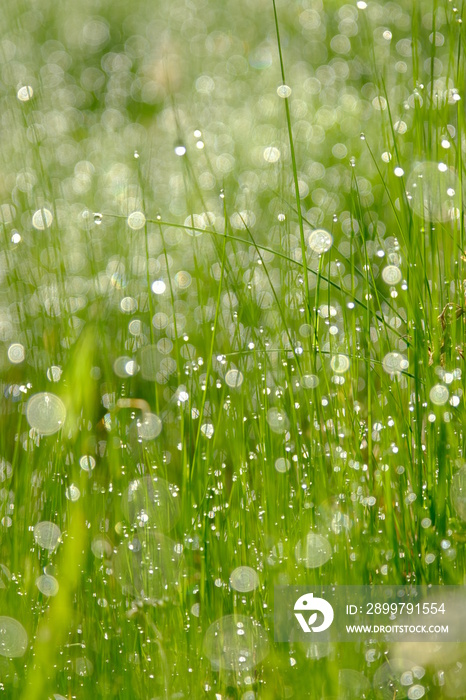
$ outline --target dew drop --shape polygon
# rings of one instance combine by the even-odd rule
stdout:
[[[449,398],[449,393],[448,388],[441,384],[435,384],[431,389],[429,393],[429,397],[431,401],[434,405],[442,405],[446,404]]]
[[[26,417],[28,422],[31,427],[37,430],[39,434],[49,436],[59,431],[62,427],[66,418],[66,409],[62,400],[54,394],[44,392],[33,395],[28,401],[26,411]]]
[[[319,384],[319,379],[317,375],[311,374],[306,374],[302,376],[301,381],[301,386],[306,389],[315,389]]]
[[[65,494],[66,498],[72,502],[79,500],[81,494],[79,489],[76,485],[72,483],[65,490]]]
[[[287,458],[281,457],[279,457],[275,462],[275,468],[277,472],[281,473],[285,473],[290,470],[291,466],[291,462]]]
[[[47,597],[51,597],[57,595],[59,588],[58,581],[54,577],[50,575],[45,574],[40,576],[36,580],[36,585],[40,592]]]
[[[337,374],[342,374],[349,370],[350,362],[349,358],[345,355],[341,354],[338,354],[333,356],[331,360],[330,365],[333,371]]]
[[[240,387],[243,382],[243,376],[242,372],[236,369],[230,369],[225,376],[225,382],[229,387],[236,388]]]
[[[25,358],[25,349],[23,345],[19,343],[14,343],[9,346],[7,354],[9,361],[13,364],[19,364],[23,362]]]
[[[251,592],[259,586],[259,577],[257,573],[253,568],[246,566],[240,566],[233,571],[230,577],[230,587],[239,592]]]
[[[62,368],[59,366],[53,365],[47,369],[47,379],[51,382],[55,382],[53,383],[59,382],[62,374]]]
[[[214,433],[214,426],[211,422],[207,422],[202,425],[200,429],[202,434],[207,438],[210,439],[213,437]]]
[[[318,254],[322,254],[328,251],[331,247],[333,243],[333,236],[329,232],[324,229],[315,229],[310,235],[308,241],[309,246],[313,252]]]
[[[50,227],[53,220],[53,214],[49,209],[43,208],[38,210],[33,214],[32,219],[32,226],[38,230],[44,230]]]
[[[28,644],[28,636],[26,631],[22,624],[13,618],[5,616],[0,616],[0,655],[9,658],[15,658],[22,657],[26,652]]]
[[[280,85],[277,89],[277,95],[281,98],[289,98],[292,92],[291,88],[287,85],[283,84],[284,85]]]
[[[137,211],[133,211],[135,212],[130,213],[127,220],[128,226],[133,230],[138,230],[144,227],[146,222],[146,218],[143,212]]]
[[[152,413],[145,413],[142,421],[137,424],[138,435],[142,440],[149,441],[155,439],[161,433],[162,429],[162,420],[156,415]]]
[[[164,281],[162,280],[157,280],[152,283],[152,284],[151,288],[154,293],[155,294],[160,295],[164,293],[166,289],[166,285]]]
[[[85,455],[81,457],[79,461],[80,467],[83,471],[89,472],[93,471],[96,465],[96,461],[93,456],[87,455]]]
[[[39,546],[52,552],[56,549],[60,541],[61,535],[61,530],[57,525],[49,521],[41,521],[34,526],[34,539]]]
[[[393,265],[387,265],[382,271],[382,278],[385,283],[391,285],[395,285],[402,281],[402,274],[400,270],[397,266]]]
[[[26,102],[32,99],[34,92],[32,87],[28,85],[26,86],[21,86],[17,92],[17,98],[22,102]]]

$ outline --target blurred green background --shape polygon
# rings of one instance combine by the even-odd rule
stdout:
[[[377,638],[359,644],[273,643],[274,585],[464,584],[466,527],[464,436],[464,59],[463,6],[448,2],[273,2],[37,2],[4,3],[0,52],[1,147],[0,364],[2,395],[0,426],[0,692],[4,698],[232,699],[466,698],[463,645],[390,645]]]

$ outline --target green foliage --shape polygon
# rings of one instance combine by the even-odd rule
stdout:
[[[0,419],[0,614],[21,622],[30,642],[18,657],[0,645],[0,696],[7,698],[223,698],[392,698],[394,686],[385,678],[385,654],[408,656],[406,646],[371,642],[364,646],[273,643],[274,586],[280,584],[465,584],[464,331],[464,77],[462,8],[446,2],[238,2],[45,2],[6,4],[0,52],[1,152],[0,367],[3,398]],[[435,657],[429,644],[408,653],[424,670],[425,697],[466,698],[463,649]],[[299,545],[310,532],[324,537],[333,555],[320,566],[311,566]],[[28,401],[41,391],[58,396],[67,412],[63,423],[46,411],[37,418]],[[247,662],[230,632],[231,615],[246,617]],[[60,541],[45,546],[34,527],[40,522],[53,522],[61,531]],[[56,595],[45,596],[36,583],[41,574],[52,588],[58,582]],[[214,632],[218,628],[225,656],[219,663]]]

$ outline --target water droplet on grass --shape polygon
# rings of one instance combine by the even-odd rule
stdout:
[[[393,265],[387,265],[382,271],[382,278],[384,282],[390,285],[395,285],[402,281],[402,274],[400,270],[397,266]]]
[[[19,88],[17,92],[17,98],[22,102],[26,102],[32,99],[34,92],[32,87],[28,85]]]
[[[291,467],[291,463],[288,459],[283,457],[279,457],[275,462],[275,468],[277,472],[282,473],[286,473]]]
[[[214,425],[210,422],[205,422],[201,427],[201,432],[206,438],[210,439],[213,437],[214,433]]]
[[[135,212],[130,213],[127,220],[128,226],[133,230],[137,230],[142,229],[145,225],[146,221],[146,217],[142,212],[138,211],[133,211]]]
[[[142,421],[137,423],[138,436],[143,440],[148,441],[155,439],[162,431],[162,422],[160,418],[156,415],[152,413],[145,413]]]
[[[292,92],[291,88],[287,85],[283,84],[284,85],[280,85],[277,89],[277,95],[281,98],[289,98]]]
[[[230,222],[232,227],[236,230],[245,230],[253,227],[256,221],[256,216],[253,211],[247,210],[243,210],[238,212],[234,212],[230,218]]]
[[[385,372],[389,374],[395,374],[407,370],[409,364],[407,358],[403,355],[399,353],[393,352],[388,352],[384,357],[382,361],[382,366]]]
[[[230,369],[225,376],[225,383],[232,388],[236,388],[240,387],[243,382],[243,376],[242,372],[236,369]]]
[[[60,541],[61,535],[61,530],[56,524],[50,521],[42,521],[34,526],[34,540],[39,546],[52,552],[56,549]]]
[[[329,232],[324,229],[315,229],[310,235],[308,241],[309,246],[313,252],[320,255],[328,251],[331,247],[333,243],[333,236]]]
[[[33,214],[32,219],[32,226],[38,230],[44,230],[50,227],[53,221],[53,214],[49,209],[43,208],[38,210]]]
[[[233,571],[230,577],[230,586],[235,590],[239,592],[250,592],[256,589],[259,585],[259,577],[257,573],[253,568],[246,566],[240,566]]]
[[[60,380],[62,373],[62,368],[58,366],[51,366],[51,367],[47,369],[47,377],[49,381],[53,382],[57,382]]]
[[[89,472],[93,470],[95,468],[96,464],[95,458],[89,455],[84,455],[79,459],[79,463],[82,470],[85,471]]]
[[[77,501],[80,497],[80,491],[78,487],[74,484],[72,482],[65,490],[65,495],[67,499],[73,502]]]
[[[19,343],[14,343],[8,347],[8,357],[9,361],[13,364],[19,364],[23,362],[25,358],[25,349],[23,345]]]
[[[151,288],[154,294],[160,295],[164,293],[166,289],[166,285],[164,281],[162,280],[155,280],[152,284]]]
[[[54,577],[50,575],[45,574],[40,576],[36,579],[36,585],[40,592],[44,595],[49,597],[53,597],[58,593],[59,587],[58,581]]]
[[[120,356],[114,361],[113,366],[113,370],[116,375],[121,378],[126,378],[129,376],[129,372],[127,371],[127,367],[128,363],[132,362],[132,358],[125,356]]]
[[[443,405],[447,403],[449,398],[449,391],[447,387],[441,384],[435,384],[431,389],[429,393],[429,397],[431,401],[434,405]]]
[[[7,616],[0,616],[0,655],[9,658],[16,658],[21,657],[26,653],[28,642],[28,636],[26,630],[19,621]]]
[[[316,388],[319,384],[319,379],[317,375],[311,374],[306,374],[302,376],[301,381],[301,386],[306,389],[312,389]]]
[[[281,154],[279,149],[275,147],[266,147],[263,152],[263,156],[265,161],[269,163],[276,163],[280,158]]]
[[[337,354],[332,357],[330,364],[332,370],[337,374],[342,374],[349,370],[350,362],[349,358],[345,355],[341,354]]]
[[[66,409],[62,400],[57,396],[47,392],[42,392],[34,395],[28,400],[26,411],[26,417],[28,422],[31,427],[38,431],[39,434],[47,436],[51,435],[57,432],[62,428],[66,418]]]

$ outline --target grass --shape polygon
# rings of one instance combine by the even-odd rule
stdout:
[[[0,366],[3,396],[0,433],[1,476],[0,614],[19,621],[28,634],[28,647],[0,655],[0,690],[4,698],[233,699],[394,697],[384,663],[405,651],[376,640],[357,645],[273,643],[274,585],[370,585],[399,583],[465,585],[464,417],[464,58],[463,7],[450,2],[286,3],[133,3],[38,3],[5,6],[5,32],[0,45],[2,118]],[[421,682],[427,698],[466,698],[463,647],[433,656],[430,645],[419,645],[412,660],[426,668]],[[67,412],[64,426],[44,437],[27,411],[29,398],[44,391],[60,397]],[[299,546],[310,532],[325,537],[333,555],[321,567],[309,568]],[[229,616],[242,616],[252,661],[241,671]],[[246,593],[231,587],[230,574],[241,565],[255,570],[259,585]],[[39,545],[33,529],[42,520],[59,525],[62,540],[49,548]],[[326,252],[313,250],[308,239],[316,228],[331,234]],[[43,573],[58,581],[58,594],[46,597],[36,586]],[[215,629],[232,656],[218,664]],[[244,586],[256,580],[245,571]]]

